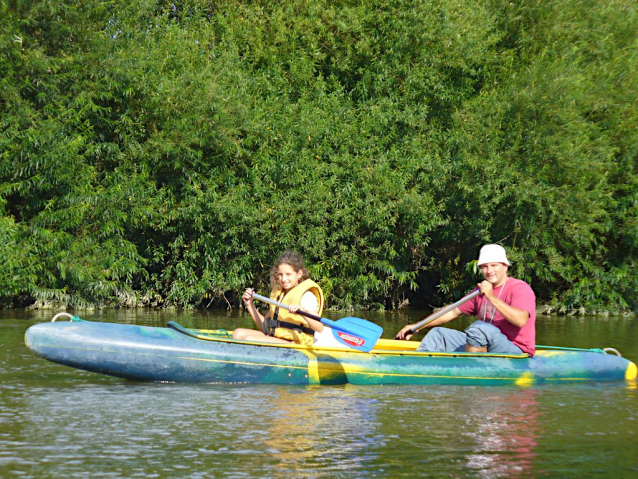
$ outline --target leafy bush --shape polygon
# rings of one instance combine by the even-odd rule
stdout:
[[[637,228],[635,66],[636,7],[634,2],[482,1],[407,1],[171,2],[161,1],[111,2],[92,0],[84,2],[8,2],[1,11],[0,102],[2,110],[0,145],[0,294],[6,304],[125,305],[196,307],[237,303],[241,291],[252,284],[265,293],[270,265],[284,248],[303,252],[315,279],[326,289],[330,307],[398,308],[409,304],[442,304],[462,296],[477,278],[472,265],[481,243],[498,241],[507,247],[514,262],[513,274],[531,282],[541,302],[560,312],[635,309]]]

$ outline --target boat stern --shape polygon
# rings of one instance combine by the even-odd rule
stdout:
[[[625,374],[625,378],[628,380],[636,380],[638,375],[638,368],[635,363],[634,363],[630,361],[627,367]]]

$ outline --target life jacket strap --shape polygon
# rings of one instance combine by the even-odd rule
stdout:
[[[267,318],[262,323],[262,330],[266,335],[270,336],[274,336],[276,328],[283,328],[302,332],[309,335],[314,335],[314,330],[308,327],[301,325],[284,321],[281,321],[277,319]]]

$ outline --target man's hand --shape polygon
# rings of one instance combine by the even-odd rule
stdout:
[[[480,291],[487,299],[491,301],[494,297],[493,290],[493,286],[489,281],[485,280],[478,284],[478,287]]]
[[[410,340],[414,334],[410,331],[414,324],[410,324],[401,329],[397,334],[394,339],[401,340]]]

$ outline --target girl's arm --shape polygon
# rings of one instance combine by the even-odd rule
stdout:
[[[321,322],[305,316],[303,316],[307,323],[310,328],[317,332],[322,332],[325,326]],[[289,307],[290,312],[296,312],[300,308],[296,304]],[[318,310],[308,310],[307,312],[314,315],[318,315]],[[293,310],[294,307],[294,311]]]
[[[300,309],[302,309],[306,312],[317,316],[319,315],[318,306],[319,306],[315,296],[310,292],[306,292],[302,298],[303,308],[299,305],[289,305],[289,312],[294,313]],[[317,332],[322,332],[325,326],[319,321],[304,316],[304,318],[307,322],[310,328]]]
[[[247,288],[242,296],[245,306],[251,317],[261,332],[262,328],[262,324],[265,318],[257,309],[253,301],[252,296],[254,294],[255,290],[251,288]],[[269,315],[267,313],[266,317]]]

